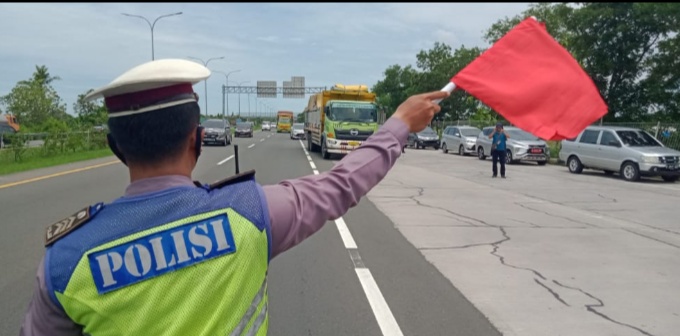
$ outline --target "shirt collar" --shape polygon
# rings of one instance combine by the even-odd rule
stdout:
[[[135,181],[128,185],[125,192],[125,198],[147,193],[155,192],[175,187],[188,186],[195,186],[193,182],[189,177],[180,175],[168,175],[164,176],[160,176],[142,179]]]

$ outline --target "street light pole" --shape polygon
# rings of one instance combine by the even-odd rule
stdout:
[[[241,70],[240,68],[239,70],[235,70],[228,73],[225,73],[221,71],[213,71],[225,75],[225,84],[222,88],[222,96],[223,100],[222,103],[223,103],[222,108],[222,112],[223,120],[225,117],[225,95],[227,100],[226,101],[227,111],[228,109],[228,96],[226,93],[226,86],[228,86],[228,79],[229,75],[233,73],[240,72]]]
[[[131,17],[135,17],[140,18],[146,21],[148,24],[150,28],[151,32],[151,38],[152,56],[152,60],[155,60],[154,43],[154,30],[156,22],[162,18],[167,17],[179,15],[183,14],[181,13],[183,12],[178,12],[176,13],[175,13],[163,15],[155,19],[153,23],[152,24],[149,20],[142,16],[137,15],[133,15],[125,13],[120,13],[123,15]]]
[[[204,62],[203,60],[195,57],[188,56],[188,58],[192,59],[197,60],[203,63],[206,68],[207,68],[208,64],[211,60],[217,60],[226,58],[224,56],[211,58]],[[207,87],[207,77],[204,81],[205,101],[205,112],[207,116],[208,114],[208,106]]]
[[[240,102],[241,104],[240,95],[240,90],[241,92],[240,88],[242,84],[247,83],[250,81],[246,81],[238,83],[239,89],[238,97],[239,105],[238,103],[239,108],[238,106],[239,113],[239,117],[241,117]]]

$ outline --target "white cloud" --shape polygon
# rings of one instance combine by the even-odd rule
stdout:
[[[3,3],[0,7],[0,94],[7,94],[17,82],[30,77],[36,65],[46,65],[52,74],[63,78],[54,85],[70,109],[78,94],[106,84],[126,70],[151,59],[151,39],[149,26],[144,20],[120,15],[126,13],[146,16],[151,22],[160,15],[182,11],[182,15],[159,19],[154,29],[154,49],[156,58],[184,58],[191,56],[206,59],[223,56],[223,60],[210,61],[209,68],[225,72],[242,69],[229,77],[230,81],[250,81],[252,86],[259,80],[277,80],[280,86],[292,76],[305,76],[307,86],[330,86],[336,83],[374,84],[389,65],[414,63],[418,51],[431,48],[435,41],[443,42],[455,48],[463,44],[467,46],[486,46],[481,34],[493,23],[504,17],[519,14],[528,4],[496,4],[416,3],[412,4],[348,3],[295,4],[291,3],[251,4],[246,3],[156,4],[123,3],[115,4],[15,4]],[[221,110],[220,85],[224,84],[224,76],[217,74],[208,81],[208,103],[211,114]],[[266,99],[268,106],[300,112],[308,99],[279,99]],[[236,95],[229,96],[230,109],[235,110],[238,105]],[[245,95],[241,95],[241,109],[248,105]]]

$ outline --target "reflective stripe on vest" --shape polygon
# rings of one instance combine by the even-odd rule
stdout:
[[[64,292],[55,294],[67,314],[76,323],[84,326],[83,332],[94,335],[230,335],[240,335],[247,329],[249,335],[266,335],[268,322],[267,307],[268,303],[267,294],[268,243],[266,231],[261,231],[245,217],[229,208],[189,217],[129,235],[94,248],[83,254],[71,276]]]
[[[260,288],[256,296],[249,307],[247,313],[243,317],[236,328],[230,333],[230,336],[240,336],[255,314],[259,305],[266,294],[267,288],[267,283],[265,279]],[[252,326],[251,326],[247,335],[250,336],[256,335],[260,328],[263,324],[267,315],[267,311],[268,305],[266,301]]]

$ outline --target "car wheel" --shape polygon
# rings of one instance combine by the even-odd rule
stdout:
[[[583,166],[579,159],[576,156],[572,156],[568,158],[567,163],[568,168],[571,173],[578,174],[582,173],[583,169]]]
[[[510,150],[506,150],[506,164],[511,164],[515,161],[513,159],[512,152]]]
[[[464,156],[465,155],[463,145],[460,145],[458,150],[458,154],[461,156]]]
[[[662,176],[662,179],[667,182],[674,182],[678,181],[679,178],[680,180],[680,176]]]
[[[448,153],[448,151],[446,143],[443,143],[442,145],[442,149],[443,153]]]
[[[477,152],[479,160],[485,160],[486,158],[483,147],[479,146]]]
[[[621,170],[621,176],[627,181],[635,181],[639,180],[640,177],[639,168],[636,163],[630,162],[626,162],[622,165]]]

